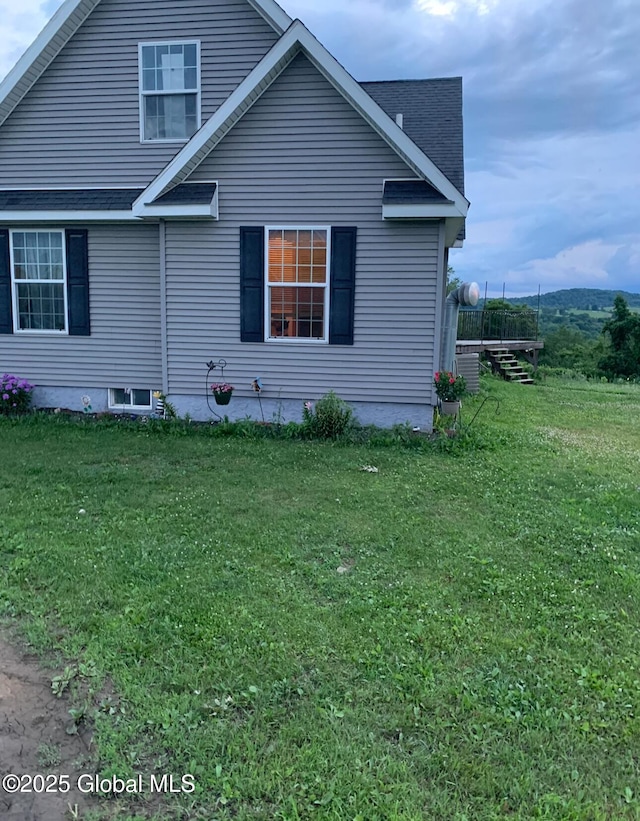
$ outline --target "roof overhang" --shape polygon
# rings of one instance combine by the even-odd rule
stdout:
[[[156,219],[212,219],[217,220],[219,217],[218,190],[216,186],[216,190],[212,199],[209,203],[178,204],[167,204],[152,202],[153,203],[143,205],[137,208],[135,216],[145,219],[151,218]]]
[[[229,97],[149,186],[133,206],[134,213],[139,214],[152,201],[187,178],[269,87],[298,53],[303,52],[317,69],[358,112],[420,178],[425,179],[451,203],[460,217],[465,218],[470,203],[437,167],[312,35],[300,21],[296,20]]]
[[[179,185],[155,201],[145,205],[134,214],[131,206],[144,189],[67,188],[63,189],[0,189],[0,223],[52,222],[137,221],[141,219],[218,219],[218,182]]]
[[[387,204],[383,203],[382,210],[383,219],[433,219],[451,217],[457,218],[461,216],[459,211],[453,203],[411,204]]]
[[[0,211],[0,223],[25,223],[48,222],[64,223],[87,222],[139,221],[138,217],[133,214],[131,210],[125,211],[108,210],[96,211],[89,210],[83,211],[60,210],[56,211],[15,211]]]
[[[389,221],[444,221],[445,227],[445,247],[452,247],[460,248],[464,245],[458,237],[465,224],[465,218],[460,215],[453,206],[421,205],[404,206],[400,205],[383,205],[383,219]]]
[[[99,5],[100,0],[65,0],[34,41],[22,56],[0,85],[0,125],[2,124],[91,13]],[[248,0],[251,6],[269,23],[279,36],[291,25],[292,20],[274,0]]]

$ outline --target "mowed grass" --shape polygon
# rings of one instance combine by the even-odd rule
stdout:
[[[471,427],[478,447],[451,454],[427,448],[385,447],[211,437],[201,430],[181,436],[136,429],[0,419],[3,466],[0,478],[0,612],[21,621],[31,642],[89,664],[113,693],[95,714],[99,768],[103,774],[192,773],[197,793],[153,804],[104,802],[104,818],[309,819],[640,819],[640,388],[556,382],[530,388],[487,379],[480,398],[464,404],[467,423],[486,394],[501,401],[488,401]]]

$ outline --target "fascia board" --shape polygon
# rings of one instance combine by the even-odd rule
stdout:
[[[296,20],[207,122],[154,180],[133,206],[134,212],[160,195],[172,185],[185,179],[278,76],[298,51],[303,50],[317,68],[415,172],[425,178],[457,207],[459,213],[466,215],[469,205],[468,201],[435,165],[391,119],[311,34],[300,21]]]
[[[34,41],[27,49],[0,85],[0,125],[4,122],[11,112],[46,69],[83,22],[98,4],[101,0],[65,0]],[[77,19],[71,22],[75,14]]]
[[[464,226],[465,222],[464,218],[457,217],[459,218],[447,218],[445,221],[445,243],[446,247],[462,247],[462,244],[456,245],[457,242],[462,242],[457,239],[460,231]]]
[[[463,217],[458,208],[455,204],[437,203],[429,204],[383,204],[382,209],[382,213],[383,219],[433,219],[451,217]]]
[[[199,218],[218,219],[214,210],[213,203],[210,204],[172,205],[155,205],[151,204],[143,206],[136,212],[136,216],[143,218],[147,217],[158,218]]]
[[[98,221],[102,222],[119,221],[137,221],[137,217],[129,210],[76,211],[66,210],[58,211],[0,211],[0,223],[60,222],[62,223]]]
[[[280,36],[291,24],[292,20],[286,12],[273,0],[247,0],[252,6],[277,32]]]

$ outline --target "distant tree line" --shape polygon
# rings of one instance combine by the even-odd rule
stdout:
[[[574,288],[555,291],[540,295],[540,307],[558,310],[596,311],[611,310],[616,296],[620,295],[624,297],[629,307],[640,309],[640,294],[602,289]],[[525,303],[534,308],[538,306],[538,295],[510,298],[511,303],[519,305]]]
[[[618,378],[640,379],[640,313],[632,312],[623,296],[618,294],[614,299],[612,312],[608,319],[599,319],[579,314],[565,314],[558,317],[559,321],[542,313],[540,320],[540,335],[544,342],[544,348],[540,353],[540,364],[578,371],[590,377],[603,376],[610,380]]]

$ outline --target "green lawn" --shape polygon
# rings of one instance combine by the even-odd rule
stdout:
[[[483,390],[501,403],[487,402],[471,429],[478,447],[447,454],[436,449],[212,437],[204,429],[185,435],[45,420],[0,421],[3,469],[0,478],[0,615],[20,618],[31,643],[93,667],[114,693],[95,715],[101,773],[194,773],[196,796],[164,802],[168,818],[392,821],[396,819],[639,819],[640,806],[640,387],[557,382],[527,388],[488,378]],[[127,817],[143,817],[145,807],[133,805]],[[467,422],[480,403],[465,403]]]

